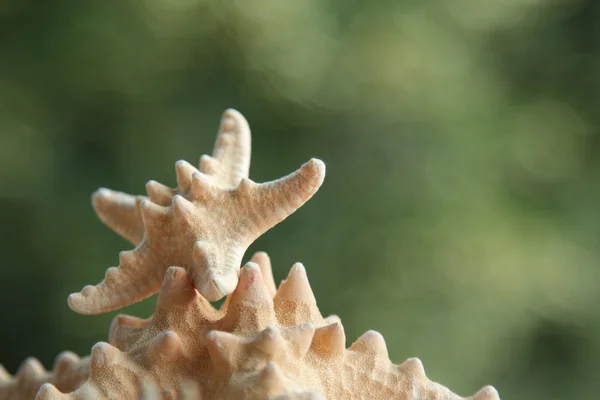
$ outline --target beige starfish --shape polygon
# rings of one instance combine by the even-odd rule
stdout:
[[[54,364],[53,371],[46,371],[40,362],[36,359],[32,357],[27,358],[20,366],[14,377],[10,376],[0,364],[0,400],[26,400],[33,399],[41,386],[45,383],[52,384],[62,391],[69,392],[73,391],[85,383],[89,375],[89,364],[90,356],[86,357],[80,358],[72,352],[66,351],[59,354],[56,358]]]
[[[249,126],[245,118],[237,110],[230,109],[225,111],[221,120],[220,127],[212,157],[207,155],[201,156],[199,172],[211,177],[214,183],[222,187],[235,188],[243,178],[247,178],[249,174],[251,151],[251,138]],[[100,220],[124,238],[137,245],[142,241],[144,234],[144,227],[140,207],[142,201],[149,198],[144,196],[134,196],[105,188],[101,188],[92,195],[92,204]],[[165,206],[171,205],[174,194],[183,194],[189,191],[189,180],[195,169],[185,161],[181,160],[176,163],[177,181],[178,185],[177,189],[171,189],[151,179],[146,185],[146,189],[150,198],[154,203]]]
[[[70,294],[68,304],[74,311],[85,314],[97,314],[121,308],[150,296],[158,291],[166,270],[170,265],[184,268],[191,277],[195,288],[208,300],[215,301],[232,292],[236,288],[242,256],[250,244],[265,232],[288,216],[310,199],[322,184],[326,168],[321,160],[312,159],[295,172],[276,181],[259,184],[247,179],[250,159],[250,131],[244,117],[235,110],[227,110],[223,116],[212,157],[202,156],[199,170],[183,160],[176,163],[177,189],[172,189],[151,180],[146,186],[150,199],[101,189],[94,196],[94,206],[101,220],[117,232],[137,245],[134,250],[121,252],[119,257],[120,265],[107,270],[104,281],[95,286],[87,286],[79,293]]]
[[[90,356],[79,358],[73,353],[67,351],[57,355],[53,370],[47,373],[37,359],[31,357],[24,361],[14,376],[10,375],[0,363],[0,400],[32,400],[43,384],[49,383],[62,392],[72,392],[79,388],[89,377]],[[152,322],[153,318],[143,319],[121,314],[114,318],[109,331],[110,344],[123,350],[133,338],[137,333],[136,329],[146,327]],[[256,252],[251,260],[259,266],[269,296],[273,298],[277,291],[273,276],[270,259],[265,252]],[[298,318],[316,321],[320,321],[318,310],[315,303],[305,301],[305,306],[290,307],[286,310],[281,309],[281,304],[285,304],[280,300],[280,313],[288,318]],[[189,380],[180,382],[178,400],[196,400],[200,398],[198,385],[194,382]],[[142,381],[142,400],[162,399],[164,391],[160,389],[151,381]],[[219,312],[222,316],[232,298],[231,294],[221,306]],[[332,323],[340,320],[337,316],[330,316],[322,320],[322,324]],[[177,303],[173,303],[174,309],[177,313]],[[162,302],[162,306],[169,306],[168,302]],[[304,292],[311,287],[304,286]],[[298,312],[305,314],[298,317]],[[167,310],[161,309],[161,313]]]
[[[247,263],[241,271],[239,284],[222,309],[218,311],[194,289],[191,278],[183,268],[171,267],[166,273],[153,317],[145,320],[127,316],[118,316],[111,328],[110,343],[98,343],[92,349],[88,381],[72,392],[65,395],[49,382],[40,388],[35,400],[126,399],[189,398],[199,399],[280,400],[368,399],[375,400],[465,400],[443,386],[428,380],[420,360],[412,358],[397,366],[390,361],[383,336],[374,331],[367,331],[347,349],[344,330],[339,319],[323,318],[319,311],[303,266],[297,262],[275,293],[267,257],[255,255],[252,262]],[[489,385],[468,400],[499,400],[496,390]]]

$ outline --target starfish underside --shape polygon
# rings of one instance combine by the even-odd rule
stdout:
[[[322,184],[325,174],[325,166],[320,160],[312,159],[294,173],[275,181],[259,184],[248,179],[250,159],[250,131],[244,117],[235,110],[227,110],[223,116],[212,157],[205,155],[201,157],[199,170],[185,161],[176,162],[177,188],[173,189],[154,181],[149,181],[146,186],[149,197],[130,195],[101,188],[93,196],[94,209],[103,222],[136,245],[134,250],[120,252],[119,266],[109,268],[103,281],[95,286],[87,286],[79,293],[70,294],[68,304],[74,311],[85,314],[97,314],[121,308],[148,297],[158,291],[168,266],[179,266],[188,272],[196,289],[208,300],[215,301],[231,293],[236,288],[242,258],[249,245],[265,232],[284,219],[309,200]]]
[[[43,384],[37,395],[36,400],[71,399],[167,399],[316,400],[332,399],[457,400],[464,399],[427,378],[421,362],[414,357],[397,366],[390,362],[383,337],[377,332],[367,331],[346,350],[344,330],[338,317],[323,318],[318,309],[303,266],[297,262],[276,292],[268,258],[264,253],[259,253],[241,269],[239,285],[218,311],[194,289],[191,277],[185,269],[174,267],[168,268],[159,296],[155,313],[151,318],[143,319],[122,315],[116,317],[111,328],[109,343],[98,343],[92,348],[88,380],[73,392],[64,394],[51,383]],[[497,392],[491,387],[485,387],[469,400],[498,400]]]

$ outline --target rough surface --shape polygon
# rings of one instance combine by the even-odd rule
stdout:
[[[62,391],[69,392],[77,388],[88,379],[89,369],[89,357],[80,358],[72,352],[66,351],[61,353],[56,357],[52,371],[47,372],[38,360],[34,358],[28,358],[21,365],[13,378],[0,364],[0,400],[29,400],[34,398],[40,386],[46,383],[51,383]]]
[[[241,269],[240,282],[221,310],[217,310],[195,290],[191,278],[184,268],[172,267],[168,269],[158,298],[155,312],[150,319],[142,319],[121,315],[112,324],[109,343],[97,343],[92,350],[89,379],[72,393],[64,394],[51,383],[42,386],[36,398],[42,400],[95,398],[100,399],[181,398],[258,400],[263,399],[338,399],[457,400],[462,398],[428,379],[420,361],[412,358],[397,366],[390,362],[383,337],[378,332],[368,331],[347,348],[344,330],[338,317],[323,318],[318,309],[303,266],[297,262],[275,293],[267,257],[261,252]],[[484,400],[499,399],[496,391],[489,386],[468,399]]]
[[[121,308],[150,296],[158,291],[167,267],[175,265],[187,270],[197,290],[210,301],[216,301],[231,293],[237,285],[239,270],[244,252],[259,236],[284,219],[309,200],[322,184],[325,174],[325,166],[320,160],[312,159],[295,172],[276,181],[259,184],[247,179],[250,160],[250,131],[244,117],[235,110],[227,110],[223,116],[213,155],[201,157],[199,170],[185,161],[176,162],[177,188],[173,189],[151,180],[146,186],[149,198],[100,189],[93,196],[94,207],[101,220],[117,232],[137,245],[134,250],[121,252],[118,267],[109,267],[103,281],[95,286],[85,286],[81,292],[69,295],[68,304],[74,311],[85,314],[98,314]]]

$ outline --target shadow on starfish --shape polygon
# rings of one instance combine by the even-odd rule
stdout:
[[[136,245],[134,250],[120,252],[119,266],[109,268],[103,281],[95,286],[87,286],[79,293],[70,294],[68,301],[70,308],[82,314],[98,314],[121,308],[139,301],[159,291],[167,267],[176,266],[184,268],[190,276],[195,287],[208,301],[216,301],[229,294],[236,288],[242,257],[249,245],[265,232],[294,212],[314,195],[324,181],[325,165],[321,160],[312,159],[295,172],[278,180],[259,184],[248,179],[250,159],[250,131],[247,121],[239,112],[230,109],[224,112],[212,157],[204,155],[200,158],[200,170],[182,160],[176,162],[177,188],[173,189],[154,181],[149,181],[146,186],[149,198],[131,195],[102,188],[93,194],[93,205],[99,217],[105,224]]]

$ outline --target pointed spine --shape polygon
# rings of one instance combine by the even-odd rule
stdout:
[[[192,181],[192,177],[193,173],[198,171],[196,168],[184,160],[178,160],[175,165],[176,173],[176,177],[178,188],[181,193],[186,193],[190,190]]]
[[[197,220],[196,215],[196,210],[193,204],[181,195],[175,195],[172,202],[174,215],[178,219],[180,224],[186,226],[195,225]]]
[[[116,348],[105,342],[99,342],[92,347],[91,355],[90,360],[90,374],[94,374],[103,369],[109,367],[115,363],[121,352]]]
[[[382,335],[378,332],[371,330],[362,335],[350,346],[349,350],[370,354],[375,356],[384,358],[388,359],[388,352],[386,344],[384,339]]]
[[[416,358],[409,358],[401,364],[396,367],[399,371],[405,374],[412,376],[418,379],[425,379],[426,375],[423,364],[420,359]]]
[[[240,275],[239,282],[231,297],[225,318],[226,324],[231,328],[252,331],[262,330],[275,321],[275,314],[273,306],[273,301],[263,281],[259,267],[255,263],[249,262],[240,270]]]
[[[258,386],[262,388],[265,394],[270,396],[274,395],[278,395],[282,393],[285,389],[285,381],[286,379],[279,367],[273,362],[268,362],[264,368],[260,373],[258,379]]]
[[[309,283],[305,268],[301,263],[295,263],[292,267],[286,280],[282,281],[273,299],[278,320],[283,326],[292,326],[306,322],[318,323],[322,318],[316,303],[316,300]]]
[[[248,178],[242,178],[240,182],[237,187],[237,191],[241,193],[249,193],[253,190],[259,186],[255,182]]]
[[[200,168],[200,172],[209,175],[214,175],[218,173],[219,165],[218,161],[214,158],[208,155],[202,155],[200,158],[200,162],[199,164]]]
[[[157,304],[161,307],[167,309],[176,306],[183,306],[188,304],[196,298],[196,293],[189,276],[186,270],[180,267],[176,267],[172,266],[167,269],[160,292],[159,293]]]
[[[154,180],[150,180],[145,185],[148,196],[151,201],[157,204],[162,206],[166,206],[170,205],[175,191],[167,186],[160,183]]]
[[[56,358],[53,367],[53,371],[56,377],[60,377],[66,374],[73,369],[79,360],[79,357],[75,353],[68,351],[64,351],[59,354]]]
[[[169,211],[168,207],[160,206],[156,204],[149,200],[144,200],[140,202],[140,207],[143,224],[145,231],[148,232],[149,227],[158,225],[163,219],[169,215]]]
[[[6,382],[10,380],[11,380],[11,376],[1,363],[0,366],[0,383]]]
[[[269,361],[278,353],[282,351],[285,346],[284,340],[279,330],[271,325],[266,327],[250,345],[253,349],[257,350],[264,354]]]
[[[127,251],[123,251],[119,252],[119,265],[123,267],[127,267],[135,264],[137,260],[136,254],[138,254],[134,251],[128,250]]]
[[[200,199],[207,196],[210,192],[214,190],[213,185],[210,180],[209,176],[200,172],[194,172],[192,176],[191,192],[193,197],[196,199]]]
[[[277,291],[273,275],[272,266],[270,258],[266,252],[260,251],[252,255],[251,262],[255,263],[259,266],[265,285],[271,297],[274,297]]]
[[[285,329],[282,334],[290,345],[291,346],[296,357],[301,358],[307,354],[311,346],[315,332],[315,326],[311,323],[305,323],[300,325],[295,326]]]
[[[142,328],[146,327],[150,322],[151,319],[143,319],[127,315],[121,314],[115,317],[111,323],[108,340],[110,344],[116,347],[120,350],[125,351],[130,347],[134,345],[142,334]]]
[[[40,362],[36,359],[32,357],[29,357],[22,363],[15,375],[15,379],[18,381],[33,381],[39,379],[45,375],[46,371]]]
[[[55,386],[49,383],[46,383],[41,386],[36,395],[35,400],[60,400],[65,399],[68,397],[59,391]]]
[[[136,343],[140,338],[143,332],[142,329],[129,326],[125,325],[120,325],[113,328],[109,337],[109,343],[119,349],[119,350],[126,351],[135,346]]]
[[[136,245],[142,241],[143,233],[139,212],[139,202],[145,198],[141,196],[134,196],[124,193],[104,188],[100,188],[92,194],[92,205],[99,219],[107,226],[113,230],[118,234]]]
[[[136,328],[143,328],[147,326],[150,322],[152,318],[144,319],[124,314],[118,314],[113,320],[109,332],[109,336],[111,335],[110,332],[113,329],[118,326],[126,326]]]
[[[316,329],[311,346],[311,350],[320,355],[327,356],[338,356],[342,355],[345,349],[345,335],[343,327],[340,323],[333,323],[333,324],[321,327]]]
[[[161,333],[153,339],[150,345],[152,354],[155,359],[165,360],[169,362],[175,362],[185,357],[184,352],[183,344],[181,339],[177,333],[169,330]]]
[[[216,372],[223,376],[228,377],[235,368],[235,361],[237,356],[241,350],[241,344],[239,339],[235,336],[229,333],[220,331],[215,331],[213,330],[208,333],[206,337],[206,344]]]

